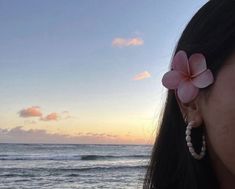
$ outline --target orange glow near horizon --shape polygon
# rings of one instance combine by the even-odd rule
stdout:
[[[52,140],[56,143],[96,143],[129,144],[153,144],[155,136],[155,128],[152,119],[144,119],[125,116],[121,117],[108,117],[105,119],[99,120],[99,118],[94,118],[89,120],[84,117],[79,119],[75,116],[69,116],[64,119],[56,119],[59,115],[55,113],[50,113],[52,114],[47,114],[43,120],[42,116],[37,118],[33,117],[29,118],[21,117],[17,117],[14,119],[10,119],[13,115],[9,115],[9,119],[5,119],[6,124],[16,125],[17,126],[1,128],[8,130],[5,134],[10,136],[6,136],[6,138],[11,138],[12,133],[19,133],[19,140],[21,141],[28,137],[27,141],[32,141],[32,143],[41,142],[47,142]],[[0,142],[4,142],[4,137],[0,139]],[[17,137],[14,136],[16,141]],[[21,133],[24,136],[20,136]]]

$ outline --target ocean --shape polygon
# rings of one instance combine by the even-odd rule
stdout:
[[[3,189],[72,189],[94,189],[98,188],[107,189],[139,189],[143,187],[143,181],[152,148],[152,145],[124,145],[102,144],[5,144],[3,142],[0,146],[0,188]]]

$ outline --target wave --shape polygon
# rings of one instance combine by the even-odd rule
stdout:
[[[59,173],[57,172],[64,174],[68,176],[78,176],[77,172],[90,171],[112,170],[129,169],[146,169],[147,167],[147,165],[134,165],[132,166],[98,166],[90,167],[72,168],[3,168],[1,169],[3,174],[0,174],[0,176],[6,176],[10,177],[19,176],[30,176],[28,177],[34,176],[34,172],[45,172],[48,174],[49,172],[50,176],[52,174]],[[30,174],[27,174],[27,172],[30,172]],[[15,172],[13,173],[10,172]],[[68,173],[70,174],[67,174]]]
[[[1,155],[0,153],[0,157],[8,157],[10,155],[3,155],[5,154]]]
[[[60,169],[58,170],[65,171],[82,171],[97,170],[112,170],[127,169],[136,169],[147,168],[147,165],[136,165],[134,166],[108,166],[104,167],[106,166],[101,167],[103,166],[91,167],[78,168],[72,169]]]
[[[58,160],[56,161],[64,160],[90,160],[88,161],[97,160],[104,160],[121,159],[121,158],[128,159],[145,159],[151,157],[147,155],[137,155],[121,156],[103,155],[80,155],[62,156],[45,156],[47,157],[39,156],[24,156],[20,157],[15,155],[14,156],[10,155],[0,155],[0,160]]]
[[[121,156],[113,156],[97,155],[83,155],[82,157],[81,155],[81,160],[99,160],[108,159],[112,159],[127,158],[142,158],[140,159],[145,158],[149,158],[149,156],[145,155],[137,155]]]

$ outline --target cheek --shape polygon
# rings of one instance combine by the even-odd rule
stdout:
[[[208,143],[211,145],[207,147],[212,148],[216,155],[216,159],[218,158],[225,166],[227,169],[235,175],[235,146],[234,148],[235,142],[235,82],[233,82],[235,79],[234,70],[235,72],[235,64],[231,64],[228,66],[223,68],[218,75],[217,79],[211,88],[211,92],[209,96],[208,101],[202,105],[202,110],[204,123],[206,127]]]
[[[210,104],[207,109],[206,117],[204,121],[205,121],[206,128],[208,137],[208,140],[210,140],[210,144],[220,160],[221,160],[228,170],[229,169],[234,175],[235,173],[235,152],[234,148],[235,142],[235,99],[231,100],[231,94],[227,89],[227,94],[224,93],[217,96],[214,95],[211,99]]]

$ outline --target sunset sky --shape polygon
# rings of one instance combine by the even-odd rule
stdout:
[[[193,1],[183,0],[176,1],[168,0],[123,0],[119,1],[111,0],[52,0],[48,1],[44,0],[0,0],[0,85],[1,89],[0,94],[1,103],[0,110],[0,142],[29,143],[92,143],[127,144],[152,144],[154,140],[158,115],[165,100],[166,90],[161,84],[161,78],[168,69],[170,60],[177,41],[186,24],[197,10],[208,1],[202,0]]]

